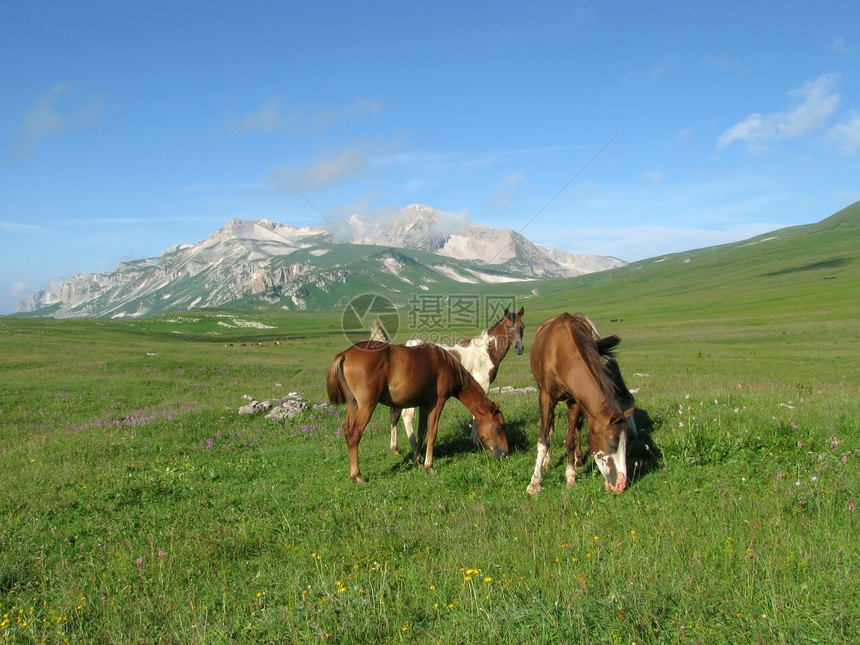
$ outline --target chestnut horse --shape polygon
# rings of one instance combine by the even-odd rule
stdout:
[[[605,358],[620,341],[616,335],[596,340],[592,334],[592,326],[584,316],[564,313],[542,322],[537,330],[530,357],[531,369],[539,388],[540,430],[535,470],[527,491],[534,494],[541,490],[542,470],[548,468],[551,440],[554,429],[554,411],[559,400],[568,404],[568,428],[565,442],[568,454],[566,476],[568,488],[575,484],[574,449],[578,439],[580,418],[584,413],[589,425],[588,448],[605,480],[605,488],[619,494],[627,487],[626,449],[629,417],[633,414],[634,408],[624,409],[624,403],[630,395],[625,386],[626,395],[618,391],[612,367]]]
[[[358,458],[358,443],[378,403],[393,407],[419,407],[419,446],[427,439],[424,468],[432,473],[434,444],[440,415],[448,398],[455,397],[477,418],[479,439],[497,458],[509,454],[503,416],[497,404],[491,401],[474,379],[452,355],[432,344],[409,347],[365,340],[334,356],[327,377],[328,398],[333,404],[347,403],[347,417],[344,432],[350,458],[350,478],[363,484]],[[417,466],[420,459],[416,449],[414,457]]]
[[[437,344],[456,357],[475,379],[485,392],[489,391],[490,386],[497,374],[499,365],[512,346],[517,354],[521,355],[524,349],[522,337],[524,326],[523,319],[524,307],[515,314],[505,309],[502,318],[491,327],[472,339],[455,345]],[[393,407],[390,414],[391,430],[390,449],[398,452],[397,423],[401,418],[413,453],[417,453],[417,447],[412,424],[415,412],[414,408],[399,409]],[[478,444],[476,425],[473,419],[471,437],[472,443]],[[422,344],[420,340],[411,340],[404,344],[411,346]]]

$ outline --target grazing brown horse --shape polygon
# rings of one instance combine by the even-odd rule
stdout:
[[[585,317],[564,313],[545,321],[538,327],[530,356],[532,373],[538,384],[540,411],[540,432],[535,470],[527,491],[533,494],[541,490],[542,470],[549,467],[551,439],[554,429],[554,411],[559,400],[568,404],[568,428],[565,442],[568,454],[566,473],[568,487],[575,484],[574,450],[578,440],[580,418],[584,413],[589,425],[588,448],[605,480],[605,488],[620,495],[627,486],[626,448],[628,427],[628,420],[635,408],[623,409],[630,391],[624,397],[616,386],[613,370],[605,358],[620,341],[616,335],[596,340],[592,334],[592,327]]]
[[[512,346],[517,355],[522,355],[524,349],[522,337],[524,326],[523,319],[524,307],[515,314],[506,308],[501,319],[491,327],[472,339],[455,345],[438,345],[456,357],[475,379],[485,392],[489,391],[490,386],[496,377],[499,365]],[[398,420],[402,418],[404,427],[413,453],[417,453],[412,423],[415,413],[414,408],[399,409],[393,407],[390,414],[391,430],[390,448],[394,451],[398,452],[397,429]],[[475,423],[473,421],[471,436],[472,443],[477,444],[478,440]],[[410,346],[421,345],[421,341],[414,340],[405,343]]]
[[[329,399],[333,404],[347,403],[347,417],[344,432],[350,458],[350,477],[357,482],[365,482],[359,469],[358,443],[378,403],[393,407],[419,407],[419,448],[426,436],[427,442],[424,466],[427,471],[432,472],[434,444],[440,415],[448,398],[455,397],[477,418],[479,439],[497,458],[509,454],[503,416],[497,404],[491,401],[467,370],[448,352],[432,344],[422,344],[415,348],[365,340],[336,355],[328,371],[327,386]],[[419,455],[415,452],[415,464],[419,464]]]

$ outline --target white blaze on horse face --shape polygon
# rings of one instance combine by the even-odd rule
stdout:
[[[602,450],[599,450],[593,453],[595,461],[599,470],[605,478],[607,490],[612,490],[613,492],[620,493],[626,488],[627,480],[626,455],[626,448],[627,434],[626,428],[618,434],[618,444],[616,450],[611,453],[607,453]]]

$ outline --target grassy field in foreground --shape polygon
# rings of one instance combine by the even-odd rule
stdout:
[[[636,415],[643,435],[628,450],[631,487],[619,497],[604,491],[600,474],[588,464],[568,491],[559,447],[538,497],[525,492],[534,463],[538,408],[535,394],[499,394],[513,452],[498,462],[468,444],[468,413],[454,400],[443,413],[433,476],[388,450],[387,415],[377,412],[360,446],[365,486],[349,481],[342,408],[317,408],[287,423],[236,414],[244,395],[274,399],[296,390],[315,403],[324,400],[324,369],[346,342],[337,315],[261,311],[199,312],[134,321],[0,319],[0,642],[97,643],[852,643],[860,641],[858,525],[860,496],[860,341],[857,261],[821,267],[787,252],[781,257],[813,268],[779,273],[767,269],[721,288],[713,271],[685,290],[679,267],[663,281],[641,278],[633,294],[622,283],[574,287],[526,300],[526,355],[505,358],[497,385],[531,386],[527,352],[538,321],[561,310],[586,311],[604,332],[623,336],[618,358],[629,387],[638,388]],[[680,297],[657,293],[669,283]]]
[[[273,341],[275,330],[228,330],[213,341],[210,317],[191,320],[128,323],[11,320],[0,323],[3,375],[0,420],[0,639],[9,642],[475,642],[851,642],[860,637],[856,502],[860,502],[858,366],[843,353],[857,350],[857,335],[836,341],[782,325],[736,326],[715,321],[680,344],[671,325],[627,326],[619,360],[631,387],[639,387],[637,419],[646,432],[629,450],[632,487],[619,497],[604,492],[599,473],[587,467],[575,488],[565,490],[559,450],[539,497],[526,495],[538,429],[535,395],[500,395],[514,452],[500,463],[467,445],[468,413],[454,400],[444,412],[435,475],[429,476],[389,450],[385,415],[377,413],[360,446],[367,486],[351,484],[342,436],[343,408],[322,408],[285,424],[237,414],[243,396],[278,397],[294,389],[320,402],[324,367],[345,339],[322,317],[313,326],[317,336]],[[498,384],[530,385],[526,355],[506,357]],[[292,321],[266,319],[286,331]]]

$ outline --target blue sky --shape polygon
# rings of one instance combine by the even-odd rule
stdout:
[[[111,2],[2,2],[0,8],[0,313],[12,313],[18,301],[52,280],[78,273],[111,271],[119,261],[152,257],[178,242],[198,242],[234,217],[316,226],[352,213],[378,214],[419,202],[489,226],[513,228],[534,241],[568,250],[634,260],[737,240],[781,227],[819,221],[860,198],[860,3],[852,2],[438,2]]]

